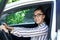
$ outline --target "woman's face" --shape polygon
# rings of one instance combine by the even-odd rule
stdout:
[[[45,16],[41,10],[36,10],[34,13],[34,20],[37,24],[41,24],[44,20]]]

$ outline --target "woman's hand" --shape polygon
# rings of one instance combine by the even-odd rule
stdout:
[[[6,29],[4,25],[1,25],[0,28],[1,31],[2,29],[6,32],[8,33],[8,29]]]
[[[6,32],[8,33],[9,28],[11,31],[15,28],[11,27],[9,27],[5,22],[4,24],[0,26],[0,29],[2,29]]]

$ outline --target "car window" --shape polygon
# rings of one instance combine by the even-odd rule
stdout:
[[[48,25],[50,21],[51,9],[51,4],[49,3],[50,4],[37,5],[29,6],[23,7],[25,6],[20,6],[23,8],[16,7],[14,11],[14,8],[9,10],[9,12],[7,9],[6,13],[5,11],[1,18],[2,20],[2,22],[4,22],[10,25],[17,24],[21,24],[28,23],[26,24],[33,23],[34,23],[33,16],[34,10],[40,6],[42,6],[44,9],[46,13],[46,21]],[[49,14],[48,15],[48,13],[49,13]],[[48,18],[47,19],[47,17],[48,17]],[[47,20],[48,20],[48,21],[47,22]]]
[[[8,14],[7,15],[4,20],[4,22],[5,22],[10,25],[12,24],[16,24],[27,23],[34,23],[33,17],[34,9],[37,9],[35,8],[29,8],[25,9],[16,11],[14,11],[7,13]],[[5,16],[6,14],[6,13],[4,14]]]

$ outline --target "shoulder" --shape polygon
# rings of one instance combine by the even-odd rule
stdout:
[[[39,30],[46,31],[48,31],[48,25],[45,23],[41,24],[41,26],[39,28]]]

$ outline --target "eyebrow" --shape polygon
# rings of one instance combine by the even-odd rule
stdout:
[[[45,15],[43,14],[36,14],[39,15]]]

